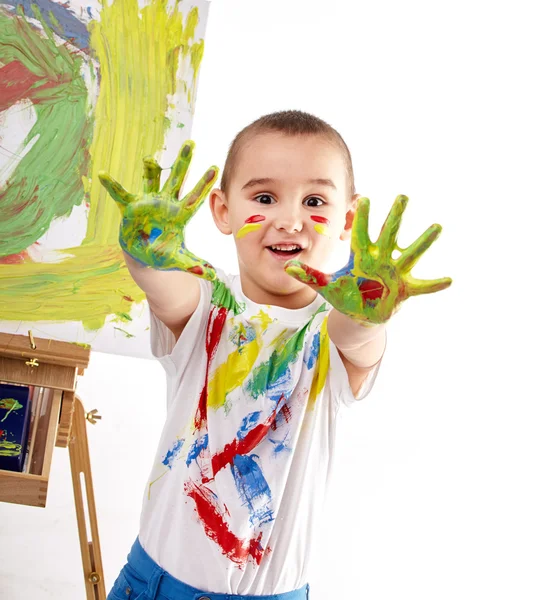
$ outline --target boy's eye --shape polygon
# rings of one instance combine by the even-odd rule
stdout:
[[[273,199],[270,195],[264,194],[262,194],[254,198],[256,201],[263,204],[271,204],[273,200]]]
[[[317,207],[321,206],[326,203],[321,199],[318,197],[308,197],[304,202],[304,204],[310,207]]]

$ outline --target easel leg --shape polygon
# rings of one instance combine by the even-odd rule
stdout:
[[[106,595],[101,556],[92,479],[84,408],[78,396],[75,396],[69,448],[70,459],[76,511],[83,566],[87,600],[106,600]],[[89,540],[86,526],[84,498],[80,474],[84,474],[86,500],[92,540]]]

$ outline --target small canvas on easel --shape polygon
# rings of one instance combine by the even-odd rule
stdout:
[[[24,467],[26,455],[31,411],[30,388],[26,386],[0,383],[0,469],[12,471],[22,472]]]
[[[6,0],[0,12],[0,183],[0,332],[25,334],[29,328],[39,337],[88,344],[95,350],[135,356],[149,356],[149,317],[144,295],[129,276],[118,241],[119,211],[99,182],[98,172],[105,169],[128,189],[140,188],[143,156],[151,155],[169,167],[182,141],[191,137],[191,127],[208,10],[208,1],[168,3],[164,0],[115,0],[108,2]]]

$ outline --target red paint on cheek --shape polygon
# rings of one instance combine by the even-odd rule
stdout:
[[[321,223],[326,225],[330,222],[329,221],[327,218],[320,216],[314,215],[311,215],[310,217],[312,221],[319,223]]]
[[[252,216],[245,220],[245,224],[261,222],[265,220],[265,216],[261,215],[252,215]]]
[[[375,280],[365,280],[360,283],[359,288],[364,304],[369,300],[370,301],[376,300],[381,298],[385,289],[383,285],[379,282]]]

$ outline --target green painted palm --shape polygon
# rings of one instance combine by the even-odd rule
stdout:
[[[209,168],[191,192],[179,200],[178,196],[189,168],[195,145],[190,139],[183,145],[173,166],[169,177],[160,192],[160,182],[161,168],[155,159],[149,157],[144,159],[143,176],[143,192],[137,195],[131,194],[105,172],[100,172],[99,177],[101,182],[118,205],[122,215],[119,237],[121,247],[133,258],[144,265],[161,270],[182,270],[212,281],[216,278],[215,269],[207,262],[191,253],[185,246],[185,227],[208,195],[214,184],[218,175],[218,169],[215,165]]]
[[[437,224],[432,225],[404,251],[395,244],[403,213],[408,201],[406,196],[400,195],[396,199],[383,226],[376,242],[372,242],[369,237],[368,228],[370,201],[366,198],[360,198],[352,227],[351,252],[348,264],[337,272],[329,275],[312,268],[297,260],[289,260],[285,266],[286,272],[296,279],[311,286],[337,310],[364,324],[380,324],[386,322],[398,308],[401,303],[411,296],[436,292],[449,287],[453,281],[449,278],[430,280],[417,280],[409,274],[422,255],[440,235],[442,228]],[[393,250],[400,250],[401,254],[397,259],[392,258]]]

